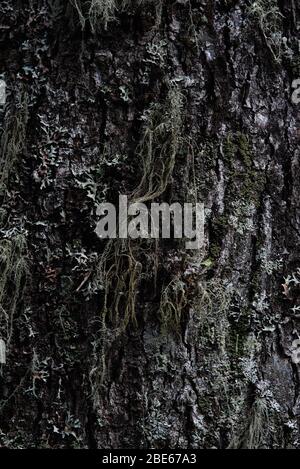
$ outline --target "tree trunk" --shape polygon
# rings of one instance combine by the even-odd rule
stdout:
[[[55,0],[5,1],[0,4],[0,74],[6,85],[6,104],[1,111],[0,208],[0,443],[4,448],[252,448],[299,448],[300,398],[300,320],[299,106],[292,97],[292,82],[300,77],[299,46],[299,7],[294,0],[108,0],[87,2]],[[97,208],[101,202],[117,203],[120,193],[137,202],[203,202],[205,206],[205,245],[201,250],[187,251],[183,240],[100,240],[96,233]]]

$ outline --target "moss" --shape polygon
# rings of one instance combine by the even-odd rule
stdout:
[[[119,2],[116,0],[91,0],[87,2],[80,0],[70,0],[70,4],[76,9],[82,29],[84,29],[87,21],[88,20],[90,24],[91,28],[94,33],[102,26],[106,29],[109,23],[116,20],[116,15],[119,8],[124,2]]]
[[[125,330],[130,322],[136,323],[136,307],[138,288],[141,278],[142,265],[138,259],[141,247],[130,240],[110,240],[107,245],[98,268],[98,277],[99,281],[104,287],[104,302],[101,317],[105,324],[107,320],[121,332]]]
[[[248,201],[253,201],[256,207],[260,202],[260,196],[264,188],[266,180],[265,174],[256,169],[253,164],[254,155],[253,146],[249,137],[245,134],[239,131],[236,135],[229,134],[226,139],[223,146],[224,150],[224,157],[227,168],[229,181],[227,188],[227,203],[233,200],[242,198]],[[243,168],[237,167],[238,160],[242,164]]]
[[[242,311],[238,320],[230,321],[230,326],[228,334],[226,341],[226,349],[231,358],[237,359],[241,358],[244,354],[244,346],[250,331],[250,325],[251,311],[247,310]]]
[[[250,168],[252,163],[253,156],[252,151],[252,147],[250,143],[249,138],[248,136],[242,133],[238,133],[237,136],[237,149],[242,160],[246,168]]]
[[[254,170],[250,170],[245,175],[242,188],[240,193],[242,198],[247,199],[245,200],[253,201],[256,207],[260,205],[261,195],[264,189],[266,182],[266,176],[258,171]]]
[[[224,142],[223,149],[224,147],[224,153],[225,161],[231,166],[236,156],[237,146],[234,140],[234,138],[232,134],[230,133],[226,138]]]
[[[223,152],[225,167],[226,188],[225,197],[225,213],[213,219],[210,231],[210,241],[209,254],[213,260],[218,259],[222,250],[223,241],[230,226],[230,221],[233,215],[236,216],[233,210],[237,202],[243,201],[250,206],[259,207],[261,200],[261,195],[264,190],[266,181],[266,174],[256,169],[253,162],[254,158],[253,146],[249,136],[241,132],[228,134],[223,143]]]
[[[238,132],[235,134],[230,133],[226,138],[223,146],[224,150],[224,154],[225,160],[231,168],[234,167],[234,162],[238,157],[242,161],[245,167],[248,168],[252,166],[253,153],[252,146],[249,137],[245,134],[241,132]]]
[[[213,244],[211,245],[209,250],[211,257],[215,260],[219,258],[221,253],[222,249],[221,245]]]

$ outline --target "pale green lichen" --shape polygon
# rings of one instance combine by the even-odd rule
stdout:
[[[87,1],[79,0],[69,0],[72,6],[76,9],[82,29],[85,29],[86,23],[88,21],[94,34],[102,27],[107,30],[109,24],[117,20],[117,15],[125,11],[129,12],[146,3],[151,3],[155,6],[156,14],[156,24],[159,24],[161,15],[162,3],[161,1],[156,2],[152,0],[137,0],[134,2],[131,0],[91,0]]]
[[[9,239],[4,239],[0,241],[0,327],[2,338],[6,341],[7,347],[10,344],[13,332],[13,324],[17,307],[22,298],[28,274],[28,270],[26,258],[26,240],[23,234],[19,234]]]
[[[249,6],[249,12],[253,19],[258,22],[259,25],[267,46],[276,62],[280,62],[282,56],[283,46],[283,39],[282,28],[283,16],[280,11],[277,0],[256,0]]]
[[[8,112],[5,122],[5,126],[1,141],[0,158],[0,193],[4,191],[11,171],[16,163],[18,157],[26,145],[26,132],[29,115],[28,112],[28,95],[25,89],[21,89],[16,91],[16,102],[10,105],[7,112]]]

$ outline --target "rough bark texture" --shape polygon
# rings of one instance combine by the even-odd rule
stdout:
[[[0,388],[0,439],[2,447],[13,448],[298,448],[300,416],[299,339],[300,298],[299,133],[299,107],[291,101],[291,82],[300,76],[298,8],[295,0],[177,0],[112,2],[90,2],[50,0],[2,1],[0,7],[0,70],[8,86],[7,104],[1,114],[0,309],[0,336],[6,347],[6,364],[1,365]],[[206,247],[199,252],[187,252],[180,241],[109,243],[98,239],[95,233],[97,204],[103,201],[116,202],[120,193],[164,202],[204,201],[206,209]],[[156,198],[150,194],[151,177],[159,188]]]

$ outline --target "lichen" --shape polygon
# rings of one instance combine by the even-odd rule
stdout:
[[[0,328],[2,339],[5,340],[8,349],[11,342],[13,333],[13,327],[16,311],[19,304],[22,299],[28,275],[28,268],[26,258],[26,239],[23,234],[18,234],[9,239],[4,239],[0,241],[0,324]]]
[[[16,101],[8,106],[7,115],[5,121],[5,126],[1,141],[0,158],[0,194],[4,192],[9,178],[10,173],[16,162],[18,157],[26,145],[26,132],[29,115],[28,114],[28,98],[27,91],[23,88],[22,88],[16,92]]]
[[[280,62],[282,56],[283,46],[283,42],[282,27],[283,17],[278,6],[277,0],[255,0],[249,7],[250,16],[258,23],[266,44],[276,63]]]

